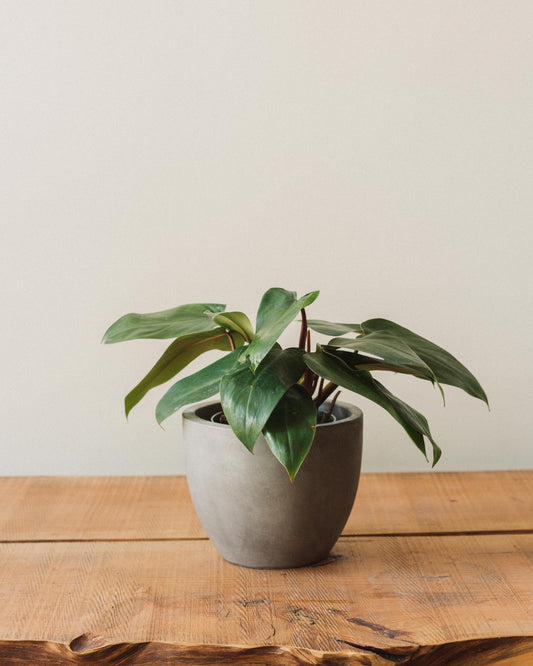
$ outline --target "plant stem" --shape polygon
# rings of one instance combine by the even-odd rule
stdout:
[[[302,317],[302,322],[299,340],[299,348],[309,353],[311,348],[311,334],[307,325],[307,319],[305,310],[303,307],[301,311]],[[312,395],[316,384],[317,376],[309,367],[306,367],[302,381],[303,387]]]
[[[327,423],[329,420],[338,397],[340,395],[340,391],[337,391],[334,396],[330,404],[329,408],[327,412],[323,414],[321,421],[321,423]]]
[[[305,349],[306,340],[308,331],[306,313],[304,307],[301,310],[302,319],[300,335],[298,348]]]
[[[317,409],[322,405],[325,401],[338,387],[338,385],[332,382],[328,382],[320,392],[316,398],[315,397],[315,402]]]
[[[309,393],[312,394],[313,373],[312,372],[309,368],[306,368],[304,372],[302,383],[303,387],[306,388]]]

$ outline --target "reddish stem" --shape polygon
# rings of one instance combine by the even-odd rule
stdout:
[[[322,405],[325,401],[338,387],[338,385],[333,383],[334,382],[329,382],[320,392],[315,401],[317,409]]]
[[[322,416],[321,423],[327,423],[329,420],[338,397],[340,395],[340,391],[337,391],[334,396],[330,404],[328,411]]]
[[[306,313],[304,308],[301,309],[302,321],[298,348],[305,349],[306,340],[308,331],[307,324],[307,320]]]

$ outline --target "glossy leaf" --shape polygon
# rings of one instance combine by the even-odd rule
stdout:
[[[224,312],[211,316],[212,321],[218,325],[228,330],[236,332],[243,336],[247,342],[251,342],[254,337],[254,333],[253,328],[249,319],[243,312]]]
[[[301,309],[311,304],[318,297],[319,291],[310,292],[298,300],[296,293],[279,288],[271,288],[263,296],[257,314],[255,337],[242,356],[243,363],[248,359],[254,371],[273,346],[282,332],[297,316]]]
[[[444,399],[443,392],[435,375],[431,369],[404,340],[383,331],[378,331],[366,335],[362,335],[355,338],[348,338],[338,337],[329,341],[328,346],[353,350],[374,355],[392,364],[396,364],[416,371],[418,375],[438,384]]]
[[[201,303],[184,305],[171,309],[152,313],[143,314],[131,313],[123,316],[110,326],[104,335],[103,342],[107,344],[121,342],[136,339],[152,338],[163,339],[173,338],[218,328],[217,324],[212,321],[206,313],[219,313],[225,309],[225,305],[219,304],[205,304]]]
[[[254,373],[249,366],[242,366],[234,372],[223,377],[220,388],[222,406],[226,417],[234,432],[251,452],[258,437],[275,407],[288,388],[297,382],[305,371],[305,365],[302,359],[303,350],[294,348],[284,349],[273,347],[261,362]]]
[[[272,452],[286,469],[292,482],[306,457],[312,445],[316,430],[317,411],[313,400],[307,390],[298,384],[288,389],[275,408],[263,430],[265,438]]]
[[[184,368],[193,360],[205,352],[211,350],[231,351],[232,348],[226,331],[221,328],[183,336],[175,340],[167,349],[151,370],[125,398],[125,409],[127,417],[131,410],[146,394],[149,390],[168,381]],[[238,333],[233,336],[239,335],[238,346],[242,346],[244,339]]]
[[[159,424],[183,407],[193,403],[208,399],[219,392],[221,379],[234,368],[241,353],[241,349],[236,349],[203,369],[176,382],[159,401],[156,410],[156,418]]]
[[[381,406],[401,425],[418,448],[427,457],[424,436],[430,441],[433,449],[433,466],[437,462],[441,454],[440,449],[432,437],[427,420],[423,415],[392,394],[368,372],[363,370],[356,370],[349,367],[339,358],[323,350],[319,347],[317,352],[304,354],[304,359],[306,363],[315,373],[336,384],[361,395]]]
[[[324,320],[308,320],[307,324],[309,328],[321,334],[338,336],[350,333],[362,333],[360,325],[361,324],[338,323],[329,322]]]
[[[350,368],[359,370],[374,371],[390,371],[402,374],[408,374],[420,378],[427,379],[426,375],[421,373],[415,369],[410,367],[377,358],[364,355],[358,352],[345,351],[339,348],[335,348],[324,345],[321,349],[332,354],[346,363]]]
[[[467,368],[448,352],[430,341],[399,325],[385,319],[371,319],[361,325],[365,336],[377,332],[385,332],[402,340],[430,367],[439,382],[460,388],[469,394],[484,401],[488,404],[487,396],[478,381]]]

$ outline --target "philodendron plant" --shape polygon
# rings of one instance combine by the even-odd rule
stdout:
[[[311,292],[298,299],[296,293],[272,287],[263,296],[258,309],[255,329],[243,312],[225,311],[225,305],[209,303],[190,304],[159,312],[144,314],[127,314],[114,323],[103,336],[105,344],[143,338],[175,338],[151,370],[125,398],[126,417],[149,390],[170,380],[201,354],[213,349],[227,353],[202,369],[177,381],[157,403],[156,417],[159,424],[186,405],[207,399],[220,392],[223,417],[250,453],[259,435],[263,434],[272,452],[285,468],[292,480],[305,459],[313,443],[317,421],[328,422],[340,387],[357,393],[381,406],[402,426],[419,450],[426,456],[426,439],[431,446],[433,466],[440,459],[441,451],[432,436],[426,417],[395,396],[372,375],[375,370],[412,375],[435,384],[442,393],[442,384],[455,386],[487,403],[486,393],[471,372],[446,350],[405,328],[386,319],[370,319],[360,324],[338,323],[307,319],[305,309],[315,301],[319,292]],[[299,314],[302,319],[298,345],[283,349],[276,340]],[[310,330],[330,337],[329,342],[311,347]]]

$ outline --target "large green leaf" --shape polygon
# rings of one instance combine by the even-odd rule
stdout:
[[[253,328],[249,319],[243,312],[223,312],[210,316],[213,322],[222,327],[228,330],[234,331],[242,335],[247,342],[251,342],[254,337],[254,333]]]
[[[213,330],[182,336],[175,340],[167,349],[151,370],[125,398],[125,409],[127,417],[131,410],[146,394],[149,390],[168,381],[184,368],[193,360],[206,351],[217,349],[223,351],[230,351],[232,347],[228,335],[224,329],[218,328]],[[238,336],[238,346],[242,346],[244,339],[238,334],[234,333],[233,336]]]
[[[307,365],[317,374],[336,384],[361,395],[381,406],[401,425],[415,444],[427,458],[424,437],[428,438],[433,448],[433,466],[437,462],[441,454],[440,449],[432,437],[427,420],[423,415],[392,394],[367,371],[351,369],[342,360],[318,347],[317,352],[304,354],[304,359]]]
[[[279,288],[271,288],[263,296],[257,312],[255,337],[243,354],[241,359],[244,363],[248,359],[254,371],[273,346],[279,336],[295,318],[301,310],[311,304],[318,297],[319,291],[310,292],[298,300],[296,293]]]
[[[322,320],[308,320],[307,324],[309,328],[321,334],[338,336],[353,332],[358,333],[362,333],[360,324],[339,323],[334,323]]]
[[[286,469],[292,482],[310,450],[316,431],[317,410],[313,400],[305,388],[298,384],[288,389],[275,408],[263,430],[265,438],[272,452]]]
[[[131,313],[123,316],[110,326],[104,335],[103,342],[108,344],[137,339],[150,338],[167,339],[218,328],[217,324],[212,321],[206,313],[218,313],[224,311],[226,305],[218,304],[207,304],[202,303],[183,305],[172,309],[151,313],[143,314]]]
[[[392,364],[397,364],[415,371],[421,376],[440,385],[435,375],[431,369],[404,340],[384,331],[378,331],[366,335],[362,335],[355,338],[348,338],[338,337],[329,341],[328,347],[349,349],[374,355]]]
[[[396,373],[407,374],[420,378],[427,379],[426,375],[413,368],[374,357],[366,356],[358,352],[344,351],[339,348],[335,348],[325,345],[321,348],[327,352],[331,353],[338,358],[342,360],[351,368],[359,370],[376,371],[391,371]]]
[[[160,423],[186,405],[208,399],[219,392],[221,379],[234,368],[241,353],[241,349],[236,349],[203,369],[176,382],[165,394],[160,400],[156,409],[156,420]]]
[[[448,352],[430,341],[399,325],[385,319],[370,319],[361,325],[365,337],[376,332],[384,332],[404,341],[431,369],[439,382],[460,388],[469,394],[489,404],[485,392],[477,380],[467,368]]]
[[[275,407],[288,388],[295,384],[305,371],[305,365],[302,359],[303,350],[295,348],[282,349],[276,346],[272,348],[258,366],[254,374],[249,366],[242,366],[234,372],[223,377],[220,388],[222,406],[226,417],[234,432],[251,452],[258,437]]]

